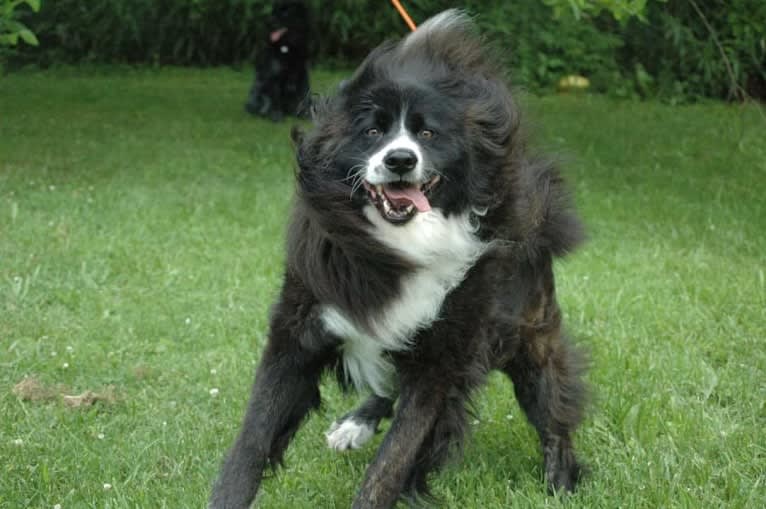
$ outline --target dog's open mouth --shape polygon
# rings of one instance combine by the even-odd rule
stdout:
[[[441,179],[438,175],[423,183],[416,183],[403,181],[374,185],[364,181],[364,186],[368,193],[370,200],[376,207],[384,219],[392,223],[399,224],[407,222],[418,212],[426,212],[432,209],[427,195]]]

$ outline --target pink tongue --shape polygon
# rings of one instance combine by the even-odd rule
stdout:
[[[431,210],[428,200],[422,191],[418,187],[414,186],[400,188],[396,188],[389,186],[384,186],[383,191],[387,199],[398,208],[405,207],[413,203],[419,212],[426,212]]]
[[[288,28],[281,28],[279,29],[271,32],[270,35],[270,40],[273,44],[274,43],[280,39],[286,32]]]

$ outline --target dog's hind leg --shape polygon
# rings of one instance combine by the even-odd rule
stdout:
[[[305,302],[286,302],[283,289],[283,297],[275,309],[269,340],[257,369],[253,388],[240,433],[223,465],[209,502],[209,508],[243,509],[249,507],[257,492],[266,466],[280,463],[284,451],[308,412],[321,404],[318,385],[323,369],[337,360],[336,348],[326,336],[320,321],[312,311],[305,311]]]
[[[513,381],[515,394],[528,419],[538,432],[543,450],[545,477],[551,491],[565,490],[572,491],[580,477],[581,468],[576,459],[571,440],[571,434],[582,419],[586,396],[586,388],[582,378],[586,365],[583,355],[562,334],[560,314],[553,291],[552,274],[548,273],[547,291],[541,291],[525,311],[522,324],[519,330],[521,345],[512,358],[503,368]]]
[[[374,459],[368,469],[360,491],[353,505],[353,509],[387,509],[393,507],[401,497],[428,495],[426,482],[428,475],[444,463],[452,449],[459,445],[466,428],[465,392],[471,388],[464,382],[446,381],[440,369],[434,369],[431,373],[421,370],[402,379],[396,412],[390,428]]]
[[[417,497],[427,497],[426,500],[436,502],[430,492],[428,484],[428,476],[437,471],[456,453],[461,452],[463,442],[467,429],[467,419],[468,413],[466,408],[467,398],[461,391],[453,387],[429,434],[418,452],[414,467],[411,472],[404,489],[405,496],[412,497],[417,501]]]
[[[360,406],[333,422],[326,434],[327,443],[330,448],[339,451],[359,448],[369,441],[377,430],[378,425],[383,418],[390,418],[393,413],[393,400],[389,398],[372,394]]]

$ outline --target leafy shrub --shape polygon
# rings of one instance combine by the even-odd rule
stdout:
[[[141,63],[195,65],[210,65],[244,60],[251,57],[260,27],[270,11],[270,2],[242,0],[170,0],[159,2],[152,0],[58,0],[44,2],[40,13],[31,20],[40,35],[41,51],[29,51],[30,59],[43,66],[61,62],[70,63],[86,61],[116,63]]]
[[[474,14],[484,33],[504,51],[500,55],[511,70],[516,83],[536,91],[549,89],[565,74],[580,74],[589,78],[594,90],[624,96],[659,96],[673,101],[690,100],[700,97],[741,98],[743,90],[766,99],[766,1],[757,0],[464,0],[460,5]],[[251,61],[258,48],[273,1],[264,0],[46,0],[39,13],[21,18],[40,37],[40,48],[21,47],[13,62],[46,66],[61,62],[132,63],[160,65],[227,65]],[[403,35],[408,29],[388,2],[380,0],[308,0],[314,19],[314,58],[327,63],[354,64],[383,39]],[[440,10],[456,5],[452,0],[406,0],[406,4],[414,20],[421,21]],[[627,17],[643,9],[643,18]],[[623,16],[618,22],[609,12]]]
[[[4,71],[5,61],[17,54],[16,48],[20,40],[29,45],[36,46],[40,43],[34,33],[23,23],[19,19],[25,8],[35,12],[39,11],[40,7],[40,0],[0,0],[0,72]]]
[[[17,10],[25,4],[32,10],[36,12],[40,10],[40,0],[0,0],[0,46],[16,46],[20,39],[26,43],[34,46],[38,45],[38,41],[34,33],[27,28],[24,24],[17,20],[18,12]]]
[[[480,13],[477,18],[482,29],[498,48],[504,48],[502,55],[511,71],[514,79],[517,83],[536,90],[552,88],[563,75],[576,74],[588,76],[597,90],[604,91],[610,87],[615,75],[620,75],[616,62],[616,55],[622,41],[611,31],[615,23],[609,15],[603,14],[584,22],[567,13],[555,17],[550,7],[543,3],[517,0],[487,2],[475,0],[470,2],[473,12]]]
[[[643,93],[679,100],[701,97],[734,98],[741,99],[744,91],[766,100],[766,2],[759,0],[671,0],[666,3],[649,3],[645,21],[631,20],[622,32],[625,43],[620,60],[621,69],[643,68],[654,81]]]

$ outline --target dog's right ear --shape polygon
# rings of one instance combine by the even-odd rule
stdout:
[[[294,148],[298,148],[303,142],[305,136],[305,132],[298,126],[296,125],[291,128],[290,135],[291,140],[293,144]]]
[[[300,181],[301,168],[304,157],[305,145],[304,146],[305,132],[299,125],[293,125],[290,132],[290,136],[295,156],[295,163],[293,170],[296,181]]]
[[[337,88],[338,94],[354,94],[356,90],[365,84],[375,81],[378,72],[377,65],[384,55],[391,53],[396,46],[397,41],[393,40],[386,40],[371,51],[354,72],[351,76],[341,81]]]

